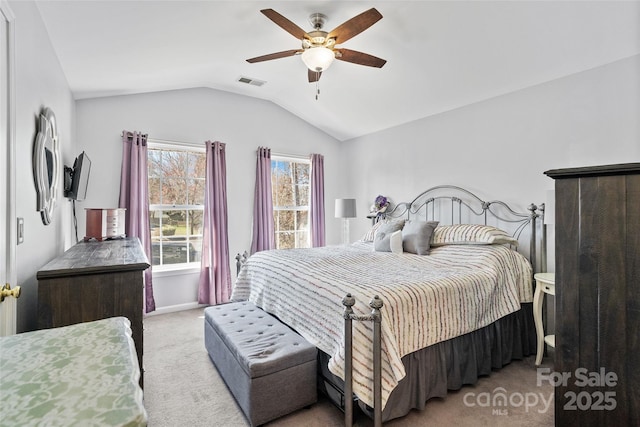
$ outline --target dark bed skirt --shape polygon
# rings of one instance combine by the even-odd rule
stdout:
[[[402,358],[407,374],[392,392],[382,414],[383,422],[403,416],[413,409],[424,409],[427,401],[434,397],[445,397],[448,390],[458,390],[464,385],[476,383],[479,377],[489,375],[493,369],[501,368],[513,360],[519,360],[536,352],[536,338],[531,303],[524,303],[518,312],[512,313],[485,327],[467,334],[430,346],[407,355]],[[318,379],[320,391],[327,395],[334,403],[344,410],[343,381],[327,370],[329,356],[319,350]],[[373,409],[355,399],[362,411],[373,418]]]

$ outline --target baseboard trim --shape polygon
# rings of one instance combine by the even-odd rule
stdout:
[[[189,310],[199,308],[203,308],[208,306],[204,304],[200,304],[196,302],[187,303],[176,305],[157,308],[155,311],[145,314],[145,316],[152,316],[171,313],[174,312]]]

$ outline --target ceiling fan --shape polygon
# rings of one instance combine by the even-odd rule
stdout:
[[[273,53],[249,59],[246,62],[253,63],[282,58],[301,54],[302,59],[308,69],[308,79],[311,83],[319,81],[322,72],[329,68],[335,58],[339,60],[367,66],[381,68],[386,62],[386,60],[364,53],[348,49],[335,47],[362,32],[380,20],[382,16],[374,7],[343,23],[330,32],[323,31],[322,28],[327,19],[325,15],[318,13],[310,15],[309,20],[315,29],[307,33],[294,23],[272,9],[265,9],[260,11],[279,26],[302,42],[302,48]]]

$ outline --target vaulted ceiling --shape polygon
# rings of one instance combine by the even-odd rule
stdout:
[[[70,1],[44,0],[36,2],[75,99],[197,87],[207,87],[268,100],[342,141],[584,71],[640,53],[640,2],[634,1],[210,1]],[[245,59],[300,47],[302,43],[259,12],[263,9],[272,8],[306,31],[312,31],[309,15],[321,12],[329,17],[324,29],[328,31],[373,6],[384,16],[376,24],[344,43],[343,47],[387,59],[386,65],[379,69],[336,60],[319,81],[320,95],[316,101],[316,85],[307,81],[307,69],[298,56],[251,64]],[[242,77],[266,82],[261,86],[239,82]]]

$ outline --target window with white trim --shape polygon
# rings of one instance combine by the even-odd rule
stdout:
[[[152,266],[157,267],[168,266],[175,267],[191,267],[200,264],[202,245],[202,232],[203,220],[206,158],[204,148],[190,147],[165,144],[149,143],[148,155],[149,209],[152,249]]]
[[[297,248],[306,248],[310,247],[309,207],[310,203],[310,170],[311,164],[309,160],[272,155],[271,160],[272,195],[274,216],[276,249]]]

